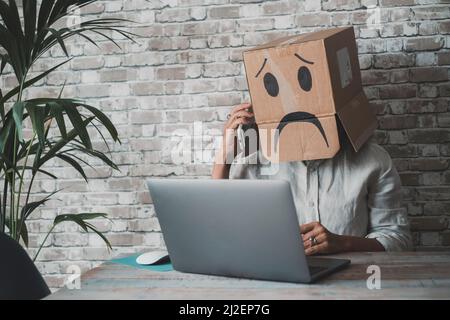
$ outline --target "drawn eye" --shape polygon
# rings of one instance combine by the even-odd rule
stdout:
[[[306,91],[310,91],[312,87],[312,79],[311,74],[308,68],[304,66],[301,66],[298,72],[298,81],[301,88]]]
[[[279,86],[277,80],[274,75],[270,73],[266,73],[263,80],[264,81],[264,85],[266,90],[270,96],[275,97],[278,95],[279,91]]]

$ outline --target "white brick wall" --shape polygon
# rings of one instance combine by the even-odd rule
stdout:
[[[55,214],[67,212],[108,212],[114,223],[102,221],[97,224],[107,235],[115,248],[110,254],[96,235],[83,233],[72,225],[65,224],[51,236],[37,263],[51,287],[61,287],[68,264],[78,264],[84,271],[119,253],[132,252],[163,245],[159,227],[144,182],[145,178],[155,176],[209,176],[210,166],[203,164],[177,166],[170,162],[171,134],[176,129],[189,128],[194,121],[203,121],[206,129],[220,129],[230,107],[248,98],[241,56],[242,49],[282,36],[312,30],[316,28],[353,24],[357,35],[361,64],[366,91],[380,117],[380,129],[376,135],[395,159],[405,185],[405,202],[412,218],[417,244],[422,248],[449,247],[450,243],[448,224],[450,208],[450,175],[448,170],[450,151],[450,128],[448,67],[450,63],[450,10],[448,1],[418,0],[289,0],[273,1],[251,0],[116,0],[99,2],[85,9],[85,14],[120,17],[137,21],[131,31],[143,36],[134,44],[119,38],[123,51],[99,39],[100,50],[83,41],[77,41],[68,48],[75,59],[31,90],[31,95],[57,94],[66,80],[65,96],[85,99],[108,113],[118,128],[123,144],[113,146],[113,156],[121,171],[113,171],[96,162],[96,170],[86,169],[91,180],[87,186],[78,174],[59,163],[53,163],[51,170],[62,178],[56,181],[42,179],[36,184],[35,196],[65,188],[28,223],[32,247],[41,241]],[[379,29],[369,27],[365,24],[372,5],[381,5],[379,19],[382,24]],[[51,57],[45,57],[36,71],[64,60],[61,50],[54,49]],[[3,85],[13,86],[13,79],[7,78]],[[204,145],[211,147],[210,141]]]

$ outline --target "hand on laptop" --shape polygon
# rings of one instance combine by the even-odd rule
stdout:
[[[340,252],[345,251],[345,246],[343,242],[343,237],[339,235],[334,234],[329,231],[322,225],[318,222],[311,222],[300,226],[301,231],[306,255],[339,253]]]

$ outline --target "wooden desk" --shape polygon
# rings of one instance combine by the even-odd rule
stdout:
[[[154,272],[110,263],[106,263],[82,275],[81,290],[62,289],[51,295],[47,299],[415,299],[419,298],[430,299],[450,299],[450,252],[408,252],[406,253],[360,253],[335,255],[334,257],[348,258],[352,260],[351,266],[346,269],[327,277],[316,284],[308,285],[240,279],[180,273],[175,271],[167,272]],[[381,290],[368,290],[366,283],[369,276],[366,268],[370,265],[378,265],[381,269]]]

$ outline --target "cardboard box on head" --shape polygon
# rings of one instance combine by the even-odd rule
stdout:
[[[355,151],[359,150],[372,134],[377,125],[375,114],[370,110],[368,101],[363,91],[354,32],[352,27],[321,30],[316,32],[282,38],[244,52],[244,61],[255,120],[259,128],[260,146],[265,157],[274,162],[306,160],[332,158],[340,149],[338,122],[339,120]]]

